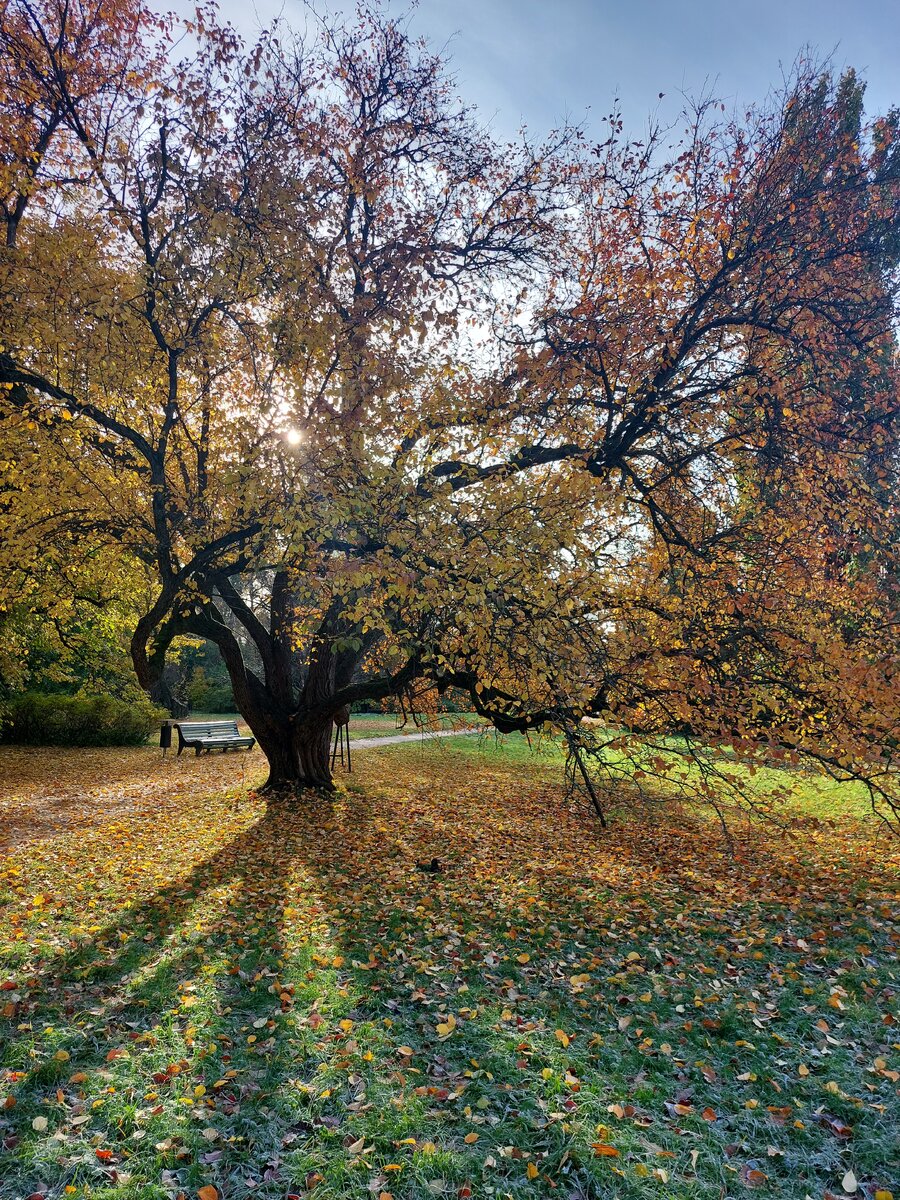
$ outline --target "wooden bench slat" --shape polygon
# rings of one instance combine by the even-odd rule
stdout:
[[[236,721],[201,722],[185,722],[175,722],[179,740],[178,755],[187,747],[193,747],[199,756],[202,750],[240,748],[252,749],[255,744],[255,736],[240,735]]]

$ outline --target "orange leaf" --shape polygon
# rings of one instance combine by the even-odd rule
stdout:
[[[755,1168],[751,1168],[745,1165],[741,1172],[741,1179],[747,1187],[756,1189],[763,1187],[766,1183],[768,1178],[765,1173]]]

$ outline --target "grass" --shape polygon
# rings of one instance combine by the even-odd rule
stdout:
[[[361,752],[333,801],[267,807],[253,792],[261,761],[237,769],[237,756],[155,765],[143,800],[104,807],[102,790],[92,792],[91,821],[28,826],[0,866],[2,1063],[0,1196],[195,1197],[211,1186],[220,1197],[536,1197],[718,1200],[751,1192],[780,1197],[875,1195],[897,1189],[899,850],[863,815],[856,796],[803,777],[787,831],[740,825],[727,840],[715,824],[666,802],[632,815],[623,785],[607,833],[561,785],[556,749],[534,757],[522,740],[485,737]],[[32,775],[9,791],[9,804],[26,805],[41,776],[75,779],[74,757],[32,751]],[[132,794],[116,751],[92,752],[91,772],[118,771],[116,794]],[[131,751],[134,772],[150,770],[151,751]],[[443,869],[433,876],[416,868],[436,855]],[[775,772],[752,781],[762,790],[783,777]]]
[[[419,727],[410,719],[404,725],[402,715],[390,713],[352,713],[349,729],[351,741],[366,738],[419,733]],[[449,730],[460,726],[478,723],[480,719],[474,714],[442,714],[429,724],[429,729]],[[185,720],[194,721],[236,720],[242,728],[246,729],[245,721],[237,714],[195,713]]]

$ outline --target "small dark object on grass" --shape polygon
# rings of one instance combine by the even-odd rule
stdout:
[[[442,868],[437,858],[433,857],[429,862],[416,861],[416,865],[417,869],[424,872],[434,874],[442,872]]]

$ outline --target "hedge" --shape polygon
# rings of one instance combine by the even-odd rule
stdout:
[[[168,717],[168,713],[143,697],[125,700],[108,695],[83,695],[47,694],[31,692],[11,698],[5,703],[0,736],[6,742],[35,745],[96,746],[137,745],[145,743],[156,725]]]

